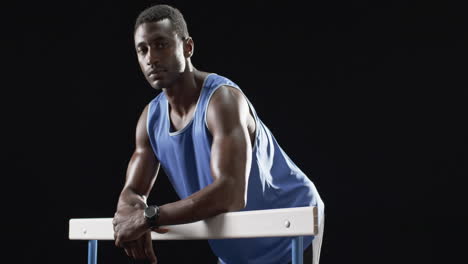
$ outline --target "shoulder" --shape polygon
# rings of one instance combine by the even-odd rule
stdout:
[[[210,101],[208,105],[208,111],[213,110],[234,110],[239,107],[242,107],[246,102],[243,93],[239,89],[229,85],[222,85],[214,91],[212,97],[211,95]]]
[[[230,79],[222,75],[220,75],[216,73],[208,73],[206,76],[204,83],[210,90],[217,90],[221,86],[230,86],[238,88],[240,87],[234,82]]]
[[[145,107],[140,115],[139,119],[137,123],[136,132],[136,141],[137,147],[141,147],[146,145],[148,141],[147,126],[147,118],[149,106],[149,104],[145,106]]]
[[[147,119],[150,106],[150,104],[147,104],[144,108],[140,115],[137,125],[137,129],[146,131],[147,127]]]
[[[242,124],[248,115],[249,111],[247,102],[244,96],[240,90],[234,87],[227,85],[222,85],[214,92],[208,105],[206,116],[208,128],[211,131],[217,127],[222,126],[230,127],[232,125],[238,124]]]

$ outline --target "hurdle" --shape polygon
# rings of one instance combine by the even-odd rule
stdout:
[[[293,237],[292,242],[292,264],[303,264],[303,236],[317,235],[319,231],[318,222],[318,211],[316,206],[310,207],[302,207],[233,212],[224,213],[208,219],[186,224],[162,226],[171,230],[163,235],[155,232],[150,233],[153,240],[188,240],[211,239],[246,238],[265,237]],[[88,264],[97,264],[97,254],[98,240],[114,240],[114,233],[113,229],[112,218],[73,218],[69,220],[69,240],[88,240]]]

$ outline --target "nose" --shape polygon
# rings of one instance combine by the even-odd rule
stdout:
[[[146,56],[146,61],[147,65],[154,65],[159,63],[159,56],[156,51],[152,48],[150,48],[147,53]]]

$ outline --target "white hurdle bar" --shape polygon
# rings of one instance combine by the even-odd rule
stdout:
[[[252,211],[232,212],[221,214],[211,218],[187,224],[164,226],[164,228],[168,228],[169,232],[162,234],[154,232],[151,233],[153,240],[186,240],[209,239],[247,238],[264,237],[295,237],[292,241],[292,264],[302,264],[303,248],[303,236],[318,235],[318,212],[317,207],[296,207],[294,208],[288,208]],[[112,222],[112,218],[78,218],[69,220],[69,240],[88,240],[88,264],[97,264],[97,240],[114,240],[114,234]]]

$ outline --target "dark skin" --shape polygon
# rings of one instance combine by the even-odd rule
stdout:
[[[255,121],[249,110],[248,104],[241,92],[232,87],[222,86],[214,93],[207,109],[207,127],[213,137],[210,165],[213,182],[199,191],[184,199],[160,206],[160,216],[157,223],[162,226],[189,223],[212,217],[222,213],[241,210],[245,207],[247,195],[247,186],[250,168],[255,131]],[[166,19],[161,21],[141,24],[135,31],[135,45],[140,66],[147,80],[152,87],[163,91],[168,99],[170,111],[170,121],[176,131],[185,127],[193,117],[204,79],[209,74],[195,69],[190,60],[194,50],[193,40],[189,37],[184,39],[175,32],[170,21]],[[119,198],[113,222],[115,242],[117,246],[124,248],[128,256],[137,259],[146,259],[153,263],[158,263],[152,246],[151,231],[162,233],[170,231],[163,227],[151,230],[145,220],[143,211],[146,206],[146,200],[152,189],[158,173],[160,165],[151,147],[146,128],[148,105],[141,114],[136,130],[136,147],[128,166],[125,184]]]

